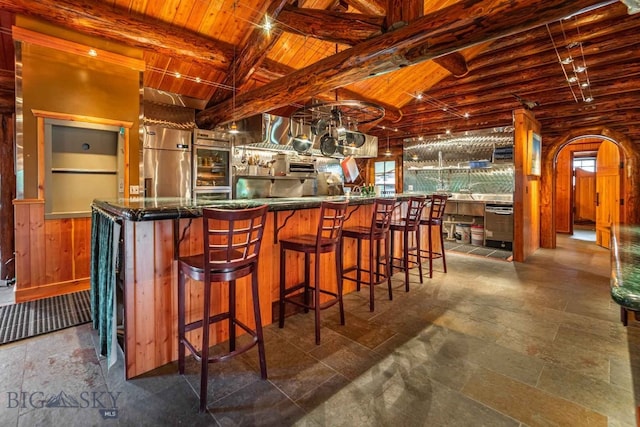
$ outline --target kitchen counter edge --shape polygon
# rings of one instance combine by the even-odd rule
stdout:
[[[93,201],[92,206],[123,220],[136,221],[149,221],[171,219],[201,217],[203,208],[234,209],[247,209],[265,204],[269,206],[269,211],[281,211],[319,208],[323,200],[338,202],[348,200],[350,206],[372,204],[376,197],[354,196],[350,197],[342,196],[316,196],[314,197],[276,198],[196,201],[192,199],[168,198],[138,198],[103,200],[97,199]],[[389,197],[401,201],[408,200],[411,196],[422,195],[430,195],[415,193],[404,193]]]

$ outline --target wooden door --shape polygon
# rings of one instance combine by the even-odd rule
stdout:
[[[612,224],[619,222],[620,218],[620,196],[621,192],[620,181],[620,154],[617,145],[611,142],[604,140],[598,151],[596,166],[596,243],[606,248],[610,248],[610,228]]]
[[[595,201],[596,193],[596,176],[595,172],[587,171],[581,168],[577,168],[575,171],[575,221],[591,221],[595,222],[596,218],[596,205]]]

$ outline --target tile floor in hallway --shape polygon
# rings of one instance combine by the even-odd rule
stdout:
[[[626,329],[620,324],[618,307],[609,299],[609,252],[589,242],[560,235],[557,250],[539,250],[524,264],[453,254],[448,255],[449,274],[442,273],[438,261],[433,279],[426,278],[421,286],[414,274],[410,293],[405,293],[400,272],[396,275],[393,301],[388,301],[385,289],[377,289],[375,313],[368,312],[367,292],[349,294],[345,299],[347,325],[340,327],[336,308],[323,312],[322,345],[314,345],[312,314],[300,314],[287,318],[284,330],[270,324],[265,330],[269,380],[260,380],[256,349],[230,361],[211,365],[207,414],[198,414],[198,374],[196,363],[190,362],[185,376],[178,375],[175,363],[133,380],[124,381],[122,360],[107,371],[104,359],[96,357],[95,334],[88,324],[0,347],[0,426],[64,425],[69,426],[105,425],[142,426],[180,425],[357,426],[552,426],[635,426],[635,379],[640,378],[640,359],[636,354],[640,340],[640,329],[635,324]],[[50,396],[61,397],[52,401],[73,406],[74,398],[80,407],[41,407]],[[115,406],[118,412],[104,412]]]

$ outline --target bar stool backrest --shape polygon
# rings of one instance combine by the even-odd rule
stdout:
[[[321,248],[326,249],[335,247],[339,243],[347,209],[348,202],[332,202],[324,201],[321,205],[319,222],[316,237],[316,246],[319,253]]]
[[[422,196],[411,196],[408,202],[406,221],[405,225],[409,229],[414,229],[419,226],[419,223],[421,219],[423,209],[426,203],[426,197]]]
[[[431,196],[431,203],[429,211],[429,218],[432,222],[437,224],[442,219],[445,209],[447,199],[447,195],[435,195],[435,194]]]
[[[378,198],[374,200],[373,215],[370,233],[372,240],[374,236],[382,236],[386,235],[390,228],[392,218],[392,214],[396,206],[395,207],[396,200],[391,198]]]
[[[235,210],[211,209],[203,208],[203,230],[205,254],[205,272],[216,271],[226,271],[237,270],[257,262],[266,220],[268,206],[264,205],[254,208]]]

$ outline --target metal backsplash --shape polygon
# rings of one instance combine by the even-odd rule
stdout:
[[[509,127],[453,134],[438,138],[405,140],[403,164],[404,180],[403,185],[404,191],[437,192],[465,192],[498,194],[514,192],[514,170],[512,162],[494,161],[493,154],[496,147],[512,147],[514,139],[513,128]]]

